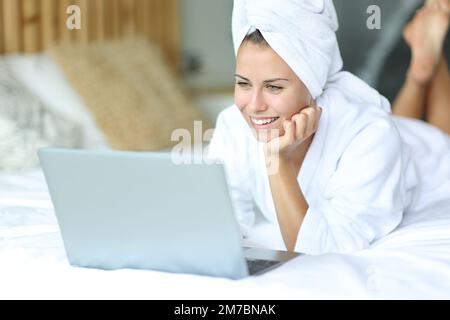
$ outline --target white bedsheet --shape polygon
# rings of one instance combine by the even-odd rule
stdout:
[[[262,276],[249,278],[238,281],[189,275],[136,270],[105,271],[72,267],[67,262],[46,185],[41,171],[19,174],[0,174],[0,298],[78,298],[163,299],[339,299],[354,298],[358,299],[401,298],[450,299],[450,199],[407,217],[400,227],[387,237],[377,242],[369,249],[347,255],[333,254],[318,256],[302,256]]]

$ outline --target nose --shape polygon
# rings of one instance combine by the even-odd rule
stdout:
[[[257,89],[254,89],[252,93],[250,99],[248,106],[248,107],[251,111],[256,113],[259,112],[267,110],[267,104],[265,103],[263,95],[261,91]]]

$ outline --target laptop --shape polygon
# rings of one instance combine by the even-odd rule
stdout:
[[[238,225],[235,220],[222,164],[196,164],[178,165],[173,161],[170,153],[152,153],[109,151],[96,151],[48,148],[39,150],[39,156],[50,193],[68,259],[71,265],[82,267],[110,270],[126,268],[155,270],[167,272],[194,274],[239,279],[251,275],[257,275],[274,268],[295,257],[297,253],[243,247]]]

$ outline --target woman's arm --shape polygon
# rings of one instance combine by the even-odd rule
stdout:
[[[304,197],[300,186],[297,180],[297,176],[298,172],[292,164],[291,162],[284,158],[280,158],[277,172],[273,174],[269,174],[269,181],[272,195],[274,202],[280,228],[284,242],[288,251],[294,251],[295,246],[300,227],[307,211],[309,206]]]
[[[321,113],[320,108],[314,107],[308,107],[293,117],[291,121],[286,121],[284,126],[285,131],[284,135],[275,140],[268,143],[265,150],[267,171],[269,176],[269,181],[272,195],[274,202],[281,233],[288,251],[294,251],[300,227],[309,207],[307,203],[297,179],[300,170],[304,159],[311,143],[319,121]]]

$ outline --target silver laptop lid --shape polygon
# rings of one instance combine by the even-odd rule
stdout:
[[[176,165],[171,160],[170,154],[52,149],[41,149],[39,154],[54,206],[69,261],[72,265],[105,269],[133,268],[236,278],[246,277],[248,273],[243,255],[239,230],[233,215],[222,165]]]

